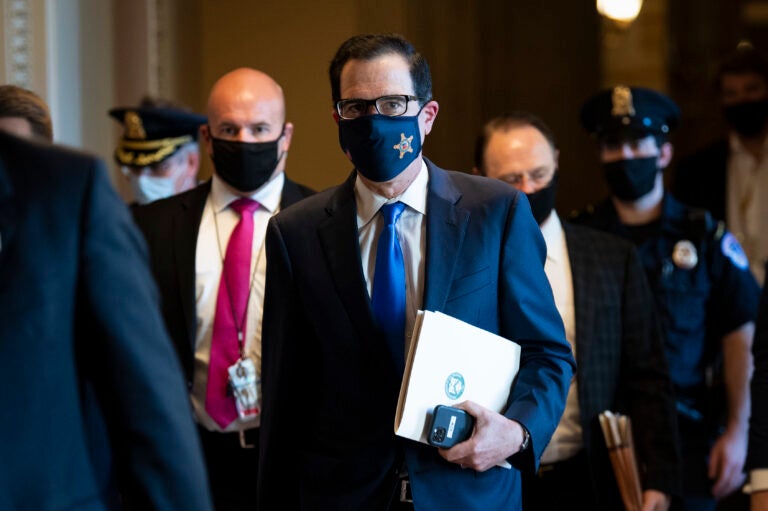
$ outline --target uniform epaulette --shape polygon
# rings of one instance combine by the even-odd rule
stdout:
[[[714,221],[709,213],[705,210],[696,208],[689,210],[687,214],[686,235],[692,239],[701,240],[705,239],[715,226]]]

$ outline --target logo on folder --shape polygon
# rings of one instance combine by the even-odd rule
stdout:
[[[453,400],[457,399],[464,393],[465,387],[465,383],[464,378],[461,373],[456,372],[452,372],[447,378],[445,382],[445,392],[448,397]]]

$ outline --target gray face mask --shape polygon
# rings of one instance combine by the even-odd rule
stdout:
[[[168,197],[176,193],[174,176],[165,177],[146,175],[145,174],[137,175],[132,173],[128,176],[132,192],[135,199],[139,204],[145,204],[160,199]]]

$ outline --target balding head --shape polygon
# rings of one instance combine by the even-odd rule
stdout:
[[[209,124],[213,124],[220,118],[233,111],[249,111],[256,107],[267,108],[279,114],[279,123],[283,124],[285,117],[285,106],[282,88],[268,75],[258,70],[247,68],[239,68],[224,75],[213,85],[209,96],[208,107]]]
[[[238,68],[224,75],[215,83],[210,92],[207,109],[208,125],[203,127],[202,131],[208,154],[213,155],[213,139],[250,143],[272,142],[280,139],[278,145],[279,161],[273,175],[283,171],[285,166],[285,155],[289,148],[294,125],[285,122],[285,104],[282,88],[268,75],[258,70],[247,68]]]

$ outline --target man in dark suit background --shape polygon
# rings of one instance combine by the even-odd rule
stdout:
[[[739,240],[750,262],[751,270],[761,285],[764,280],[764,265],[768,258],[768,182],[768,78],[768,62],[752,45],[743,45],[721,63],[716,76],[716,84],[724,116],[729,129],[727,137],[714,142],[679,161],[673,180],[672,192],[684,203],[708,210],[716,220],[725,221],[727,227]]]
[[[267,222],[279,209],[300,200],[312,191],[288,179],[284,173],[294,125],[285,121],[285,103],[281,87],[267,74],[248,68],[239,68],[224,75],[213,85],[208,102],[208,125],[202,129],[206,150],[213,160],[214,172],[212,179],[188,192],[136,208],[134,215],[149,244],[151,265],[161,291],[163,315],[182,362],[203,445],[216,511],[253,509],[258,454],[259,418],[256,408],[230,415],[236,408],[235,396],[227,391],[228,369],[248,371],[253,367],[257,393],[261,356],[261,316],[266,260],[263,243]],[[227,269],[231,242],[245,220],[249,222],[252,236],[247,243],[249,251],[240,278]],[[239,204],[254,206],[240,215]],[[240,301],[236,288],[245,291]]]
[[[508,510],[520,508],[520,470],[535,470],[539,456],[552,434],[562,412],[574,364],[543,268],[545,247],[524,195],[499,182],[440,169],[422,156],[421,145],[432,129],[439,106],[432,98],[429,67],[423,57],[401,36],[373,34],[352,37],[341,45],[330,65],[331,86],[341,146],[356,168],[343,184],[315,195],[271,218],[267,234],[268,270],[264,320],[262,450],[258,491],[261,509],[383,510],[416,509]],[[409,335],[418,309],[440,311],[519,343],[523,351],[518,375],[504,410],[490,410],[468,401],[459,405],[477,420],[472,437],[446,451],[394,436],[394,417]],[[390,285],[388,299],[381,299],[381,279]],[[394,216],[387,226],[378,211]],[[496,467],[507,459],[515,469]]]
[[[116,510],[125,506],[139,510],[211,510],[202,456],[177,359],[160,317],[157,291],[146,263],[146,248],[125,207],[111,187],[103,163],[95,158],[58,147],[28,142],[0,132],[0,371],[0,460],[0,509],[29,509]]]
[[[552,131],[541,119],[524,111],[499,116],[487,122],[478,138],[475,156],[475,173],[503,181],[526,193],[547,245],[545,269],[577,361],[577,373],[571,384],[565,411],[551,442],[544,451],[538,474],[523,474],[523,508],[529,511],[567,508],[575,502],[595,510],[613,510],[623,508],[598,417],[605,410],[627,414],[632,422],[643,485],[643,509],[664,510],[669,507],[671,496],[680,493],[680,457],[672,386],[664,350],[663,337],[643,268],[631,243],[593,229],[561,221],[555,209],[559,154]]]

